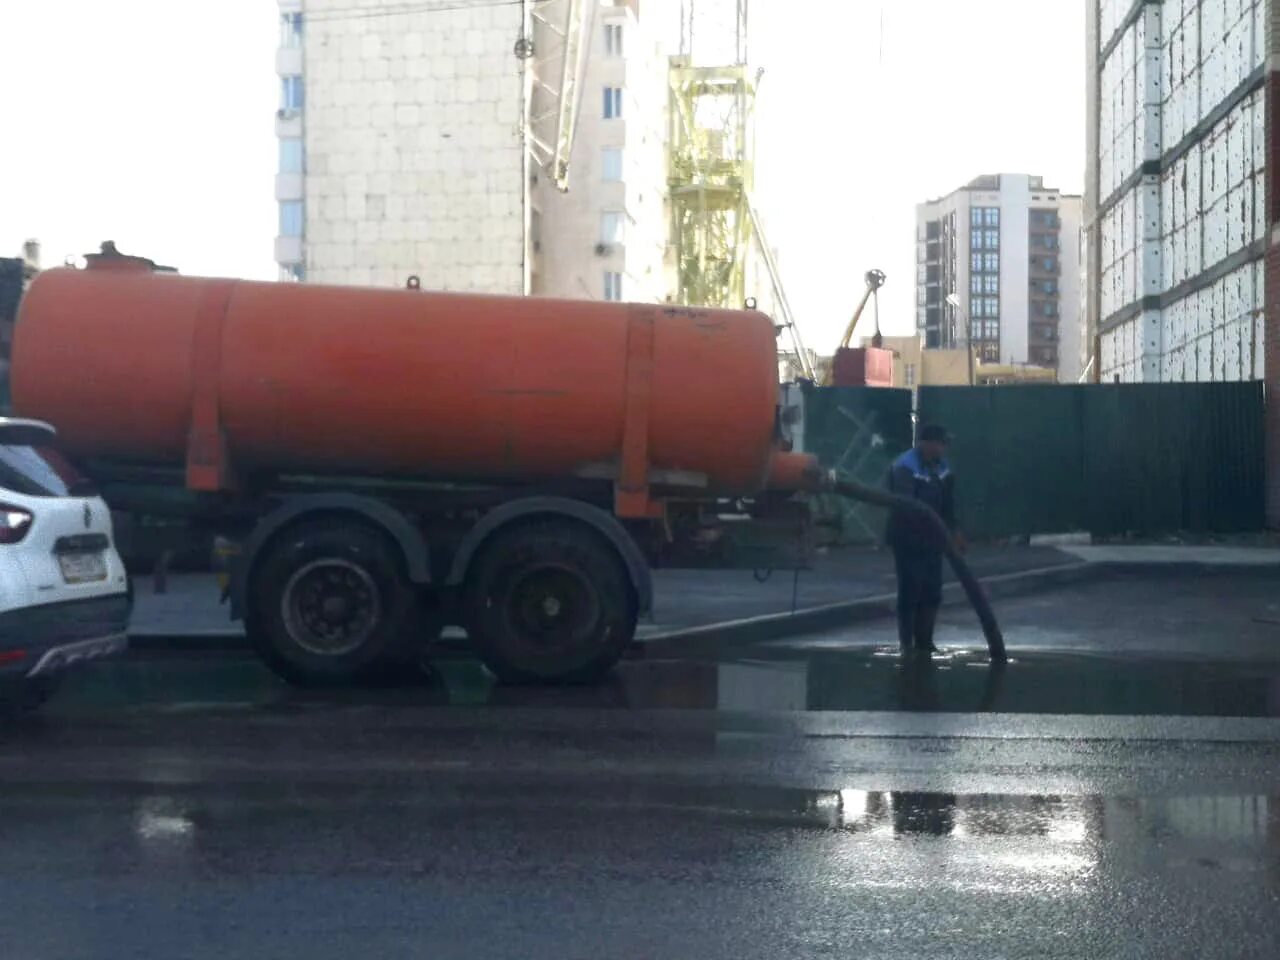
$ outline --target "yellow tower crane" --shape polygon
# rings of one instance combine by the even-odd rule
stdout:
[[[779,351],[804,377],[815,379],[812,358],[804,346],[752,196],[754,185],[754,105],[761,71],[753,71],[747,64],[747,0],[682,0],[680,55],[672,58],[669,73],[670,119],[668,181],[671,211],[670,246],[674,257],[675,301],[684,305],[736,308],[748,301],[748,262],[755,256],[767,275],[780,332],[788,332],[792,348]]]

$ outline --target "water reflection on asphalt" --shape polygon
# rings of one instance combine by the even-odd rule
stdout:
[[[515,687],[498,684],[479,662],[462,659],[438,661],[411,683],[377,690],[301,691],[286,688],[254,660],[237,658],[169,658],[135,659],[103,664],[74,676],[50,708],[57,711],[136,706],[189,710],[213,704],[265,708],[347,703],[607,709],[687,709],[733,711],[857,711],[988,712],[1103,715],[1280,716],[1280,662],[1151,659],[1039,653],[1022,653],[1006,666],[993,665],[975,651],[953,651],[930,659],[902,658],[887,648],[833,651],[772,650],[734,659],[637,659],[624,661],[610,677],[598,685],[562,688]]]

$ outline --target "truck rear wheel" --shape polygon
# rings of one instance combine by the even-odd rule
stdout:
[[[583,682],[598,679],[616,663],[635,634],[636,604],[628,575],[615,549],[596,533],[573,521],[545,521],[498,532],[483,547],[468,571],[466,597],[467,630],[475,650],[492,672],[502,681],[526,683]]]
[[[420,606],[395,545],[377,530],[357,521],[336,519],[311,522],[284,532],[265,550],[255,567],[250,587],[249,634],[260,655],[275,672],[291,683],[307,686],[340,685],[385,681],[414,672],[424,638],[419,635]]]

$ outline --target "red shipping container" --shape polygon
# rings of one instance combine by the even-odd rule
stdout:
[[[893,351],[874,348],[838,348],[833,358],[832,373],[832,384],[836,386],[862,386],[893,387]]]

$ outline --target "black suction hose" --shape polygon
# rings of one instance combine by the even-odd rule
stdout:
[[[907,511],[926,522],[936,536],[950,564],[981,624],[988,647],[992,663],[1006,663],[1007,657],[1003,637],[988,598],[964,559],[955,548],[946,525],[933,509],[917,500],[899,495],[830,473],[826,477],[823,485],[825,489],[841,496],[879,506]]]

